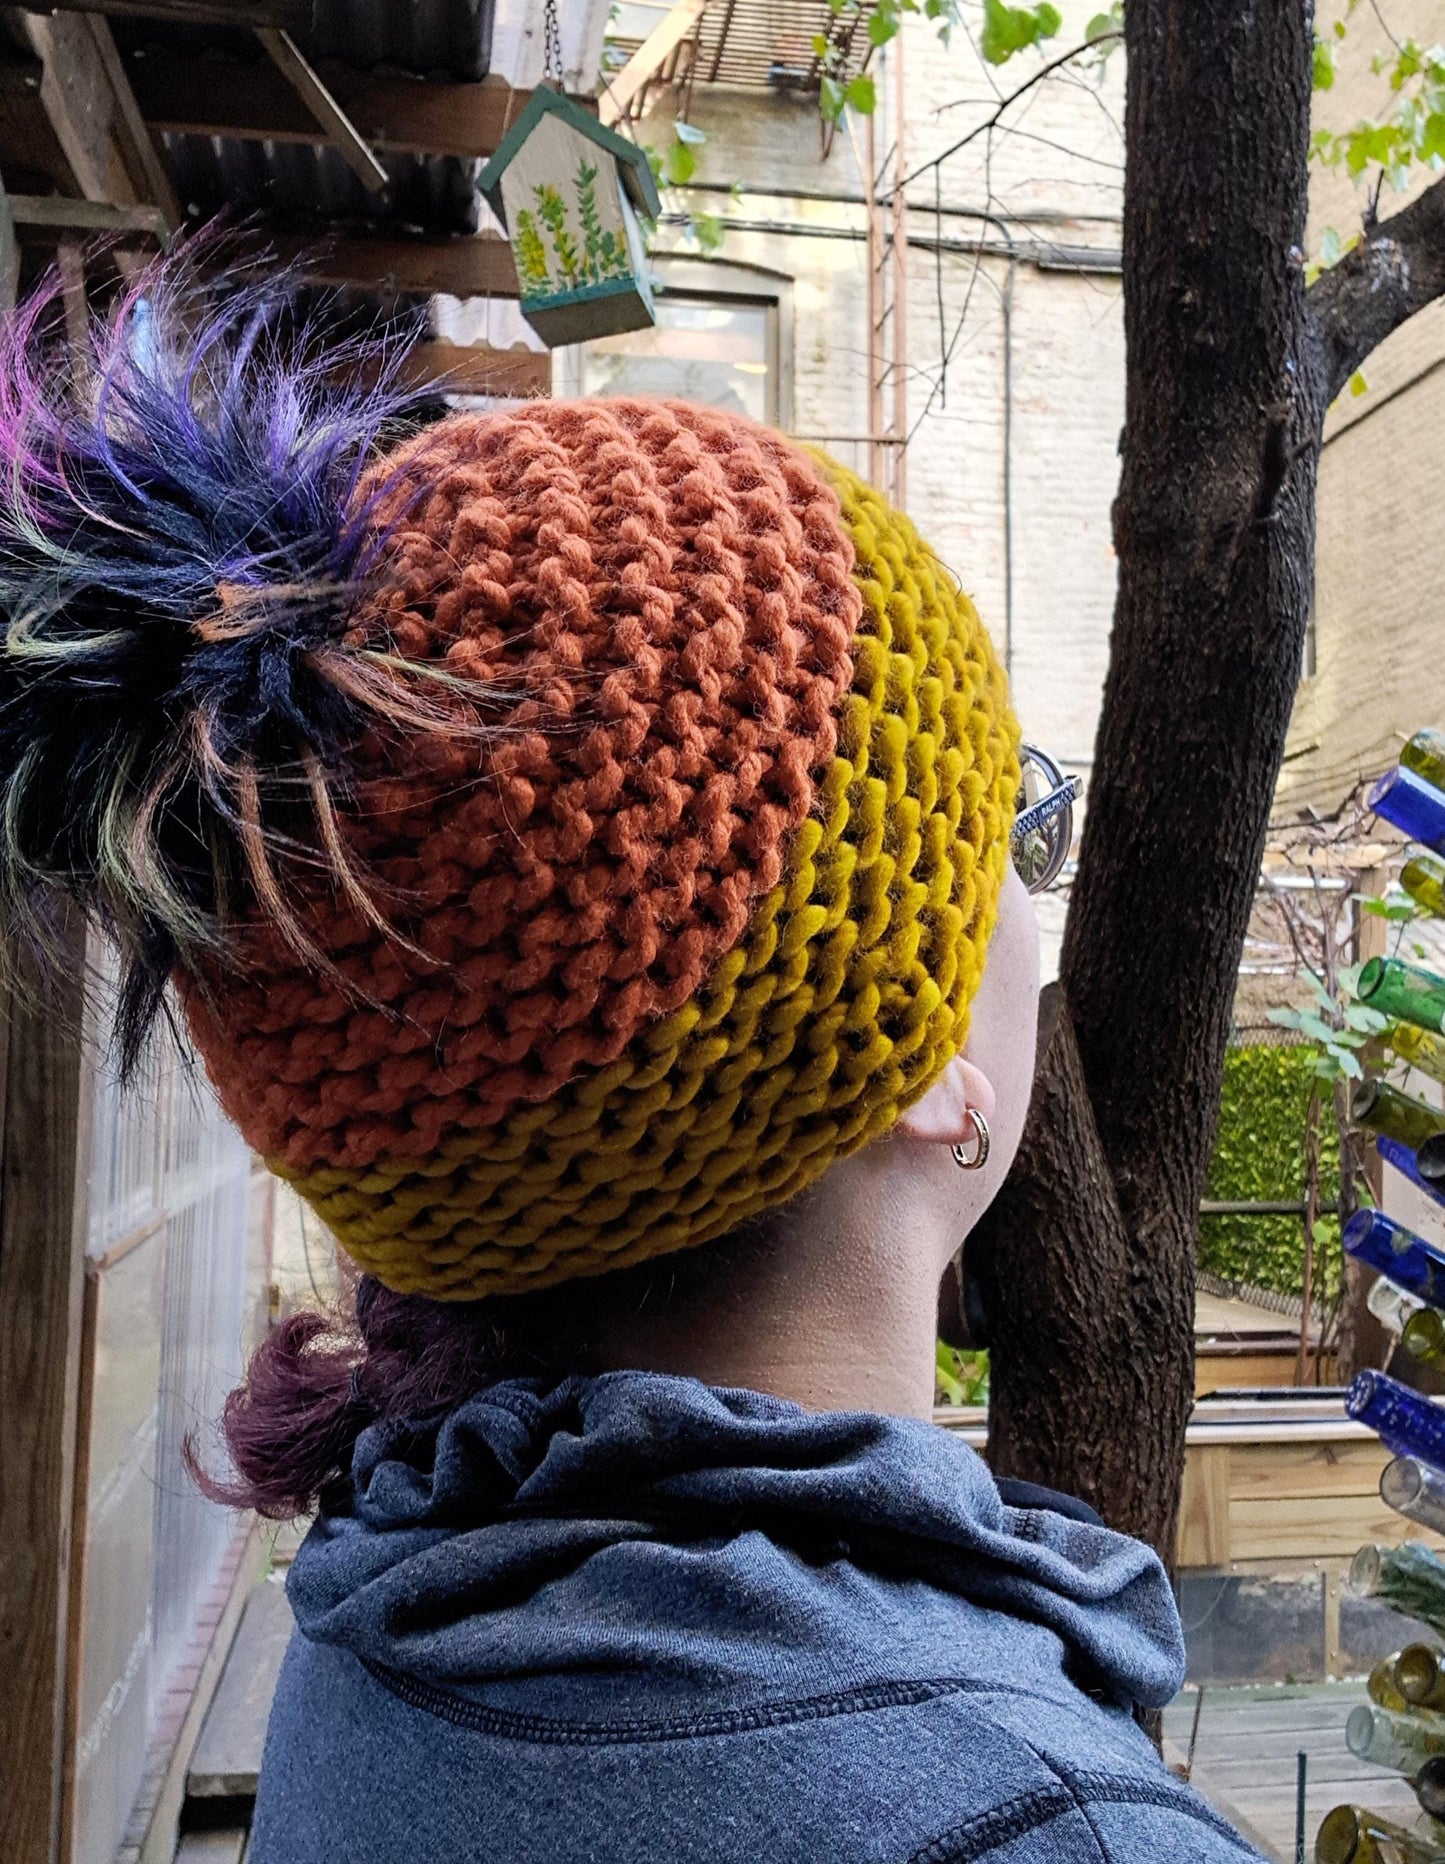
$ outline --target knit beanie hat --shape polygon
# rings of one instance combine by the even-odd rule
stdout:
[[[726,411],[676,402],[595,399],[456,413],[398,439],[398,395],[351,359],[275,338],[264,292],[229,299],[208,323],[174,312],[164,276],[145,281],[97,336],[93,379],[65,386],[54,366],[46,299],[17,319],[0,378],[0,423],[12,469],[0,512],[0,894],[12,922],[43,931],[59,891],[96,913],[121,951],[121,1044],[133,1054],[170,985],[220,1100],[251,1145],[318,1213],[361,1267],[392,1289],[448,1300],[525,1293],[702,1243],[795,1193],[890,1126],[936,1080],[964,1040],[1004,875],[1020,766],[1004,678],[972,605],[902,514],[833,461]]]

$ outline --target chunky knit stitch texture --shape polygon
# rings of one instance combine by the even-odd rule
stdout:
[[[195,1036],[228,1111],[365,1268],[395,1289],[454,1299],[535,1289],[703,1242],[812,1182],[830,1163],[885,1130],[931,1085],[963,1040],[1002,881],[1019,767],[1003,677],[973,608],[903,519],[848,473],[732,416],[679,403],[541,403],[521,413],[456,417],[411,444],[387,522],[385,585],[359,626],[395,653],[502,696],[506,733],[487,746],[378,747],[347,824],[354,852],[393,906],[394,939],[343,902],[317,901],[305,928],[339,973],[323,979],[278,936],[256,931],[244,980],[187,1000]]]

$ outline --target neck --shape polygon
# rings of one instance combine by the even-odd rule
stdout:
[[[886,1194],[889,1187],[856,1180],[848,1161],[817,1189],[772,1218],[763,1234],[740,1250],[722,1243],[716,1273],[705,1263],[660,1264],[644,1298],[622,1307],[601,1303],[593,1336],[599,1368],[650,1370],[692,1376],[712,1385],[760,1390],[815,1410],[860,1409],[927,1419],[932,1413],[938,1284],[949,1243],[930,1234],[937,1225],[921,1198]]]

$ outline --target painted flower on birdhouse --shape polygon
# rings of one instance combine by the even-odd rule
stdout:
[[[518,273],[521,313],[549,347],[650,326],[655,318],[639,216],[656,217],[660,204],[645,152],[608,128],[560,91],[540,85],[480,175],[480,188],[508,231]]]

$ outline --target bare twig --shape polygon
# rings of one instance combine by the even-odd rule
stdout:
[[[1015,102],[1063,67],[1091,50],[1123,39],[1122,31],[1113,31],[1076,45],[1045,64],[1011,92],[1001,97],[994,110],[957,141],[907,175],[901,185],[905,187],[933,166],[941,163],[996,126]],[[954,107],[946,104],[943,109]],[[970,100],[957,100],[962,103]]]

